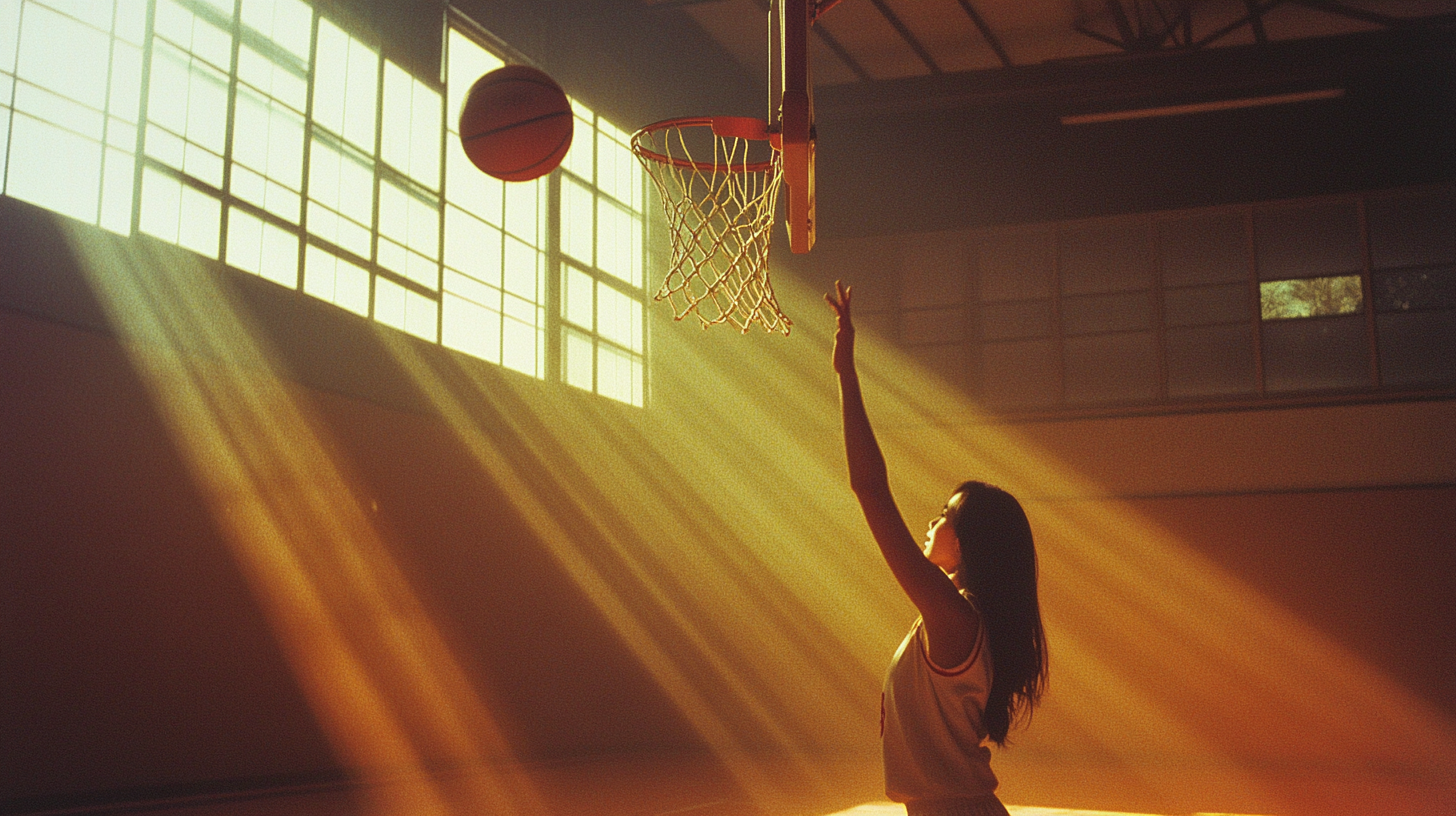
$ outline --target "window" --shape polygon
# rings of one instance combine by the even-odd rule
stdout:
[[[0,3],[0,192],[121,234],[144,233],[425,339],[537,378],[554,378],[635,406],[645,403],[644,176],[627,146],[628,136],[577,102],[574,143],[563,170],[532,182],[506,184],[479,173],[462,154],[452,118],[476,77],[504,63],[458,15],[447,32],[444,85],[414,76],[303,0],[12,0]]]
[[[559,269],[561,297],[561,377],[571,385],[638,406],[644,402],[645,366],[643,235],[645,218],[643,210],[644,177],[628,145],[629,136],[574,101],[576,120],[572,147],[564,164],[560,190],[561,206]]]
[[[969,237],[977,258],[979,348],[982,360],[980,394],[989,404],[1016,409],[1145,404],[1166,401],[1448,385],[1456,381],[1456,191],[1445,187],[1120,218],[1076,224],[995,230]]]

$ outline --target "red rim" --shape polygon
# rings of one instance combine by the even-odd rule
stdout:
[[[776,134],[767,132],[767,124],[764,120],[751,117],[720,116],[716,117],[687,117],[664,120],[645,126],[634,134],[631,141],[634,152],[641,157],[674,167],[725,173],[770,172],[776,163],[772,161],[736,164],[723,164],[695,161],[665,155],[644,147],[641,142],[643,135],[676,128],[703,127],[711,128],[716,136],[744,139],[754,141],[768,141],[775,151],[780,149],[775,140]]]

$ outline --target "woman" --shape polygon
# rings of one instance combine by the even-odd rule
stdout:
[[[836,282],[834,294],[824,296],[838,317],[832,361],[839,380],[850,482],[874,537],[892,573],[921,615],[893,658],[882,695],[882,735],[887,795],[907,807],[908,816],[1006,816],[1007,812],[994,793],[998,781],[990,769],[988,740],[1004,748],[1011,723],[1030,714],[1045,687],[1047,668],[1046,648],[1037,599],[1035,550],[1026,516],[1012,495],[980,482],[965,482],[955,489],[940,516],[931,521],[923,548],[916,543],[901,516],[890,491],[886,466],[865,410],[853,357],[854,331],[851,315],[851,290]]]

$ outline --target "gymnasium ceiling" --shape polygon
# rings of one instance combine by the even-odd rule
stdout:
[[[1355,73],[1383,72],[1415,51],[1437,51],[1449,55],[1456,30],[1456,0],[844,0],[826,11],[811,33],[811,56],[819,115],[980,103],[1031,102],[1108,108],[1128,104],[1174,104],[1262,94],[1280,95],[1333,88]],[[683,11],[766,87],[766,0],[640,0],[660,11]]]

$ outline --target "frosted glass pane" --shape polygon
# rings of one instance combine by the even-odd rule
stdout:
[[[1359,214],[1355,201],[1349,200],[1298,206],[1272,206],[1255,209],[1255,254],[1260,280],[1356,273],[1362,268]]]
[[[449,128],[458,132],[458,120],[466,95],[473,84],[480,76],[504,65],[503,59],[487,51],[457,29],[451,28],[448,37],[447,82],[448,86],[447,119]]]
[[[1054,405],[1058,402],[1061,391],[1060,367],[1057,343],[1052,340],[1034,340],[1008,343],[987,343],[982,346],[982,392],[991,403],[1004,407],[1037,407]]]
[[[113,31],[114,35],[131,44],[140,46],[145,36],[148,0],[117,0]]]
[[[445,243],[445,261],[448,266],[461,271],[478,280],[497,286],[501,286],[502,254],[500,231],[454,207],[447,207]]]
[[[505,185],[505,227],[508,232],[534,246],[540,246],[539,232],[540,228],[541,181],[516,182]]]
[[[407,214],[408,224],[406,236],[407,246],[424,256],[433,259],[439,254],[440,226],[439,212],[435,202],[426,202],[417,197],[412,196],[407,199]]]
[[[306,251],[305,264],[304,292],[358,314],[368,316],[370,274],[365,270],[317,247],[309,246]]]
[[[597,266],[604,271],[635,286],[640,286],[640,224],[630,213],[608,200],[599,197],[597,204]]]
[[[1166,340],[1169,395],[1176,398],[1252,393],[1257,390],[1252,325],[1245,324],[1172,329],[1166,333]]]
[[[106,104],[108,61],[111,38],[104,32],[63,16],[43,6],[32,3],[26,6],[18,52],[16,71],[18,77],[96,109],[104,109]],[[106,8],[104,28],[110,29],[110,9]],[[94,10],[101,4],[91,4]]]
[[[1363,310],[1363,287],[1359,275],[1313,278],[1266,282],[1260,283],[1261,316],[1265,320],[1300,318],[1358,313]]]
[[[1051,301],[1046,300],[986,303],[980,310],[982,336],[989,340],[999,340],[1043,337],[1051,334],[1053,325]]]
[[[21,83],[15,85],[14,108],[17,112],[28,113],[36,118],[75,132],[90,139],[100,140],[103,136],[105,116],[100,112],[40,88]]]
[[[563,306],[564,316],[567,321],[589,331],[595,329],[594,312],[595,281],[590,275],[578,269],[566,267],[565,284],[563,288]]]
[[[297,287],[298,240],[296,236],[245,211],[230,207],[228,217],[227,263],[253,273],[291,289]]]
[[[97,220],[100,194],[102,148],[100,144],[25,115],[17,114],[13,116],[5,194],[92,224]]]
[[[640,404],[639,389],[634,381],[634,359],[632,355],[624,351],[605,345],[598,345],[597,391],[604,396],[630,404]]]
[[[1168,286],[1188,286],[1204,284],[1230,283],[1247,280],[1250,274],[1249,242],[1245,226],[1245,216],[1240,212],[1222,212],[1217,214],[1188,217],[1158,223],[1159,249],[1163,265],[1163,285]]]
[[[502,364],[506,367],[536,377],[542,376],[539,369],[538,346],[540,342],[540,333],[534,326],[512,319],[506,319],[503,324],[502,355]]]
[[[378,55],[350,37],[325,18],[319,22],[313,101],[315,119],[330,130],[372,155],[375,141],[376,103],[378,92]]]
[[[595,353],[592,338],[580,332],[569,329],[564,332],[562,376],[569,385],[589,391],[593,390],[593,384],[595,361]]]
[[[185,133],[187,120],[187,109],[188,61],[186,56],[172,47],[157,42],[154,46],[150,76],[150,91],[148,101],[148,119],[179,135]]]
[[[1456,382],[1456,311],[1378,314],[1377,326],[1382,385],[1414,385]]]
[[[471,301],[498,309],[501,301],[501,291],[497,288],[451,270],[447,269],[444,274],[444,283],[445,291]]]
[[[1168,326],[1187,326],[1245,322],[1250,320],[1251,315],[1249,286],[1245,283],[1226,285],[1164,290],[1164,320]]]
[[[1364,315],[1346,317],[1269,321],[1262,324],[1262,349],[1267,390],[1272,391],[1294,391],[1367,386],[1371,384],[1370,352]]]
[[[1049,233],[1023,233],[989,238],[976,248],[981,301],[1028,300],[1046,298],[1052,296],[1052,283],[1056,257],[1055,235]]]
[[[187,185],[181,191],[177,243],[186,248],[213,259],[218,259],[221,223],[221,201]]]
[[[1134,292],[1125,294],[1098,295],[1063,298],[1062,302],[1064,334],[1076,335],[1106,332],[1150,329],[1153,325],[1153,302],[1149,292]]]
[[[401,286],[384,278],[378,278],[375,282],[373,317],[378,322],[401,330],[405,330],[407,308],[406,299],[407,291]]]
[[[243,45],[239,48],[237,73],[240,80],[268,96],[278,100],[296,111],[303,111],[307,99],[306,64],[302,63],[285,67],[260,54],[249,46]]]
[[[109,30],[111,26],[112,8],[111,3],[104,0],[43,0],[47,5],[66,14],[77,18],[98,28]],[[37,7],[35,3],[30,3],[26,13]]]
[[[131,231],[135,176],[135,158],[132,153],[113,150],[107,150],[105,154],[101,209],[99,222],[100,226],[122,235],[129,235]],[[3,145],[0,145],[0,155],[3,155]]]
[[[597,141],[597,157],[598,165],[597,184],[601,190],[632,209],[641,211],[641,187],[640,164],[625,145],[609,137],[606,132],[600,132]],[[604,121],[599,121],[599,127],[606,129],[612,126]]]
[[[0,0],[0,74],[13,72],[19,45],[21,0]],[[8,101],[8,93],[0,98]]]
[[[1060,266],[1061,287],[1063,294],[1071,295],[1109,292],[1122,292],[1150,288],[1153,280],[1153,258],[1148,229],[1140,224],[1068,231],[1062,236]]]
[[[141,231],[173,243],[177,242],[178,226],[178,211],[180,207],[181,183],[175,179],[149,168],[144,171],[140,205],[139,224]]]
[[[494,363],[499,363],[501,320],[499,313],[474,302],[446,294],[443,301],[442,330],[442,344],[446,346]]]
[[[541,300],[540,285],[542,256],[540,252],[513,238],[506,238],[504,281],[504,290],[534,303]]]
[[[1369,229],[1372,266],[1382,268],[1450,263],[1456,262],[1456,190],[1443,189],[1432,191],[1409,192],[1386,196],[1371,196],[1366,206]]]
[[[1150,400],[1158,396],[1158,367],[1155,337],[1150,333],[1135,333],[1070,338],[1065,341],[1065,382],[1067,403],[1079,404]]]
[[[588,183],[594,183],[594,162],[595,146],[594,129],[591,123],[591,117],[581,118],[579,110],[574,122],[573,141],[562,163],[562,167]],[[573,107],[579,109],[579,105],[573,99]]]
[[[111,114],[133,124],[139,121],[141,98],[142,60],[141,48],[117,41],[113,43],[108,108]]]
[[[594,196],[590,189],[568,178],[564,178],[562,182],[561,227],[563,250],[567,255],[589,265],[594,264]]]
[[[393,184],[383,180],[379,185],[378,228],[381,235],[391,237],[402,243],[408,233],[408,195]]]
[[[447,145],[446,158],[447,171],[446,186],[446,198],[476,216],[498,226],[503,224],[503,205],[505,194],[505,183],[487,175],[471,164],[456,136],[451,136]]]
[[[301,60],[307,60],[309,52],[309,38],[311,33],[312,11],[308,5],[298,0],[243,0],[241,14],[244,24],[264,35]]]
[[[642,347],[641,336],[642,330],[641,303],[603,283],[599,283],[597,294],[597,332],[608,340],[639,352]]]

